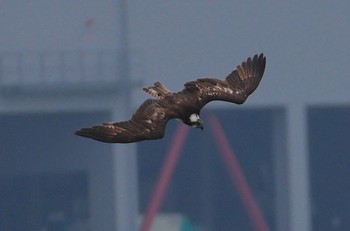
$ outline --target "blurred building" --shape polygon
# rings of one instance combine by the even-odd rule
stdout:
[[[159,80],[176,92],[186,81],[205,76],[224,76],[247,57],[263,51],[267,57],[267,69],[261,85],[244,106],[219,103],[210,104],[203,112],[203,118],[212,113],[218,117],[237,156],[250,188],[271,231],[349,230],[350,224],[346,216],[350,212],[349,187],[349,135],[350,94],[348,90],[350,83],[346,62],[349,54],[346,25],[350,3],[336,5],[304,3],[300,5],[275,1],[271,4],[223,1],[219,4],[212,1],[197,2],[127,1],[118,0],[88,1],[39,1],[32,2],[0,1],[0,230],[136,230],[138,215],[145,212],[174,131],[179,122],[170,121],[164,139],[125,145],[109,145],[74,136],[73,132],[79,128],[106,121],[128,119],[132,112],[147,96],[141,93],[141,87]],[[203,132],[191,129],[161,209],[161,214],[176,214],[176,228],[184,219],[199,230],[254,230],[220,155],[208,125]],[[162,225],[171,223],[174,219],[164,215]]]

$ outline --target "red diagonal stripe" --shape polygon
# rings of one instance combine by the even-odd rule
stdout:
[[[176,166],[177,161],[184,143],[186,137],[188,132],[189,127],[181,123],[173,136],[171,144],[167,154],[167,156],[158,179],[154,190],[152,196],[151,201],[146,211],[147,211],[144,217],[143,222],[141,226],[140,231],[148,231],[151,229],[152,223],[156,214],[159,209],[162,202],[170,181],[173,172]]]
[[[229,143],[219,122],[217,118],[210,114],[209,120],[215,139],[221,152],[220,153],[226,164],[232,177],[233,183],[236,187],[246,210],[255,230],[258,231],[270,231],[262,215],[254,197],[251,191],[249,186],[237,160],[233,150]]]

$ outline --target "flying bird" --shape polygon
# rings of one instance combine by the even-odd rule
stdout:
[[[184,90],[174,93],[159,82],[154,83],[154,85],[142,89],[155,98],[145,100],[136,111],[130,120],[119,122],[107,122],[87,128],[83,128],[75,132],[75,134],[81,136],[108,143],[130,143],[144,140],[159,139],[163,137],[165,132],[167,122],[171,119],[175,118],[192,127],[203,129],[203,122],[199,116],[202,108],[208,103],[215,100],[224,101],[240,104],[244,103],[249,95],[252,94],[259,84],[262,78],[265,69],[266,59],[262,53],[246,60],[234,70],[223,80],[215,78],[203,78],[188,82],[184,84]]]

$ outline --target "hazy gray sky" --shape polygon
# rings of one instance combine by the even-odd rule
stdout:
[[[204,76],[224,76],[243,60],[256,53],[264,52],[268,60],[266,74],[259,89],[250,101],[259,104],[288,102],[293,101],[318,102],[349,101],[350,94],[347,88],[350,84],[347,61],[350,56],[349,29],[348,31],[350,1],[329,1],[323,0],[315,2],[305,1],[230,1],[218,0],[192,1],[130,0],[128,4],[130,46],[132,62],[132,78],[141,79],[145,85],[149,85],[158,79],[174,90],[180,90],[185,81]],[[2,0],[0,11],[0,51],[23,50],[50,50],[92,48],[120,48],[119,14],[121,10],[117,0],[91,1],[53,1],[41,0],[25,2]],[[135,99],[140,102],[147,96],[137,92]],[[93,25],[89,27],[87,21],[93,20]]]
[[[170,3],[165,1],[154,1],[150,2],[138,1],[130,1],[131,43],[133,47],[142,51],[144,56],[142,65],[148,80],[162,80],[172,87],[181,88],[184,81],[197,77],[209,75],[217,75],[224,76],[235,66],[248,56],[264,51],[268,59],[265,77],[256,96],[252,100],[264,103],[267,97],[278,102],[282,101],[299,100],[322,102],[326,101],[330,98],[346,97],[347,103],[350,95],[347,88],[350,84],[350,79],[347,73],[347,60],[350,56],[349,30],[348,29],[350,3],[346,1],[320,1],[316,2],[302,1],[199,1],[178,1]],[[135,72],[135,77],[139,77],[143,72]],[[335,89],[337,93],[328,94]]]

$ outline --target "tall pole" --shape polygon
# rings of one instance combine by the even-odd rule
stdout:
[[[121,45],[120,51],[121,55],[120,56],[120,63],[121,81],[126,84],[127,84],[126,91],[127,89],[128,100],[130,100],[130,84],[129,86],[130,80],[130,64],[129,43],[129,38],[128,17],[128,13],[127,0],[119,0],[119,6],[120,10],[119,14],[120,18],[120,47]]]
[[[113,153],[114,179],[115,201],[116,231],[121,231],[125,230],[132,231],[137,231],[138,203],[138,189],[136,144],[130,144],[124,145],[122,144],[113,145],[112,151]],[[131,108],[131,96],[130,71],[129,37],[128,30],[128,15],[127,0],[118,0],[120,28],[120,55],[119,59],[120,71],[120,82],[122,87],[122,91],[119,95],[123,111],[117,109],[112,113],[114,118],[123,117],[122,119],[125,119],[130,116]]]

